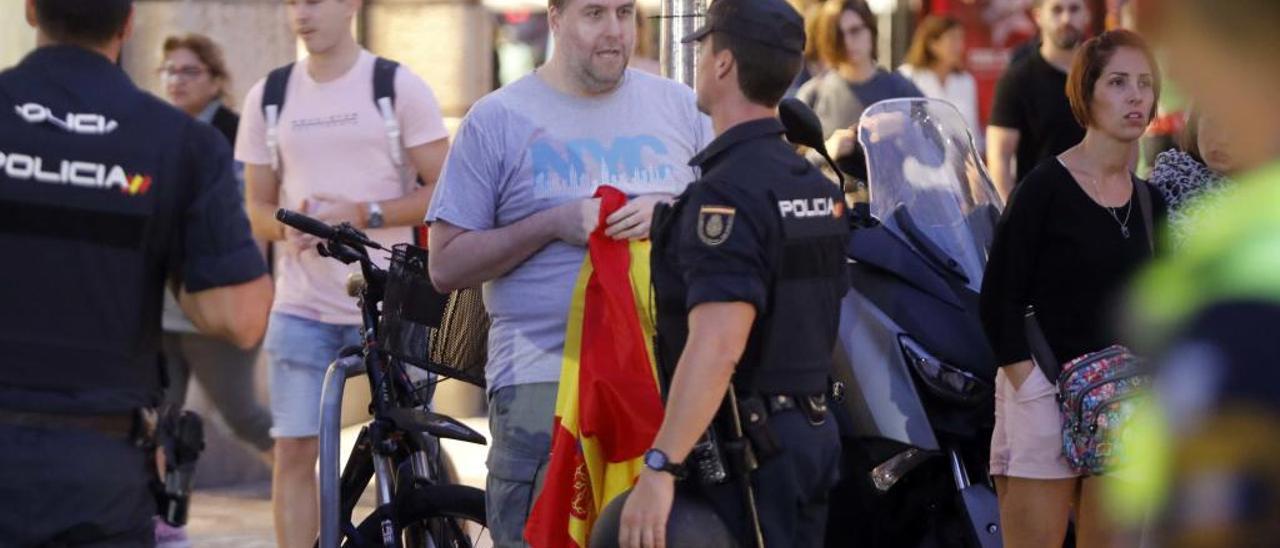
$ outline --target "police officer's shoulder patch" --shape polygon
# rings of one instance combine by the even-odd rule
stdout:
[[[699,239],[708,246],[717,246],[727,241],[731,233],[736,212],[736,208],[722,205],[704,205],[700,208],[697,229]]]

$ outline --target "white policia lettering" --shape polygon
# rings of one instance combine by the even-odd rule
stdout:
[[[830,198],[817,198],[809,200],[801,199],[783,200],[778,201],[780,212],[783,217],[808,218],[833,216],[833,211],[835,208],[834,200]]]
[[[104,116],[99,114],[67,113],[64,118],[59,118],[48,108],[42,105],[34,103],[28,103],[14,106],[15,112],[27,122],[33,124],[49,123],[64,130],[72,133],[88,135],[107,135],[119,127],[118,121],[108,119]]]
[[[117,165],[113,166],[89,162],[61,160],[57,171],[46,171],[43,158],[17,153],[8,153],[0,152],[0,172],[15,180],[24,180],[55,184],[68,184],[76,186],[94,188],[116,188],[127,191],[130,187],[130,179],[123,168]]]

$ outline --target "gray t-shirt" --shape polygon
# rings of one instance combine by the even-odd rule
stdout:
[[[426,221],[444,221],[465,230],[488,230],[502,227],[568,201],[591,196],[599,185],[612,185],[631,195],[658,193],[678,194],[698,176],[687,162],[714,137],[709,120],[697,111],[693,91],[680,83],[629,69],[620,88],[607,96],[590,98],[566,95],[552,88],[536,75],[529,75],[477,101],[460,126],[431,201]],[[585,248],[556,241],[548,245],[504,276],[483,284],[484,301],[491,318],[486,375],[490,391],[511,385],[559,381],[567,316],[575,282],[585,256]]]
[[[829,71],[806,82],[797,93],[797,98],[813,108],[822,123],[825,138],[829,138],[835,131],[858,124],[865,109],[880,101],[899,98],[923,98],[923,94],[912,82],[900,74],[877,68],[876,75],[864,82],[853,85],[834,71]]]

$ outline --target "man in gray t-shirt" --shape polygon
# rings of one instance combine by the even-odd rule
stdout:
[[[431,227],[431,278],[441,291],[484,284],[484,301],[492,318],[486,374],[489,387],[492,441],[487,492],[490,531],[497,546],[520,546],[524,523],[536,491],[535,480],[548,458],[569,304],[585,254],[585,241],[596,225],[600,201],[591,197],[599,185],[617,186],[632,198],[627,205],[608,219],[607,234],[618,239],[647,237],[654,204],[679,193],[698,176],[687,162],[714,136],[708,120],[698,112],[693,91],[679,83],[625,68],[636,38],[632,0],[550,0],[550,18],[557,48],[548,62],[536,72],[478,101],[461,125],[426,215]]]

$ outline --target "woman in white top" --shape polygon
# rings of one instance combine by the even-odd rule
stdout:
[[[977,140],[981,141],[983,133],[978,120],[978,99],[976,82],[973,76],[965,70],[965,40],[964,29],[959,20],[949,16],[930,15],[925,18],[917,28],[904,63],[898,71],[911,80],[927,97],[945,100],[956,106]],[[983,147],[979,141],[979,151]]]

